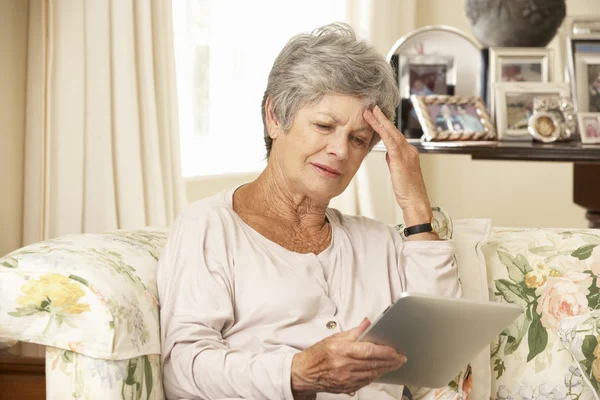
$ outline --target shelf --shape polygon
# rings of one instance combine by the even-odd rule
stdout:
[[[457,141],[435,142],[423,142],[419,139],[408,139],[408,141],[418,149],[420,153],[429,154],[456,154],[469,155],[475,160],[504,160],[527,161],[548,161],[594,163],[600,163],[600,144],[583,144],[577,141],[551,143],[547,144],[536,142],[481,141]],[[374,147],[373,151],[386,152],[385,146],[381,142]]]

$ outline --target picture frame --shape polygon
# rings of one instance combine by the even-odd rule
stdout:
[[[568,84],[560,83],[522,82],[517,83],[513,82],[507,82],[505,83],[496,83],[495,88],[496,120],[497,136],[498,140],[513,141],[531,141],[532,138],[528,130],[528,120],[533,114],[534,109],[533,104],[534,97],[541,96],[554,95],[560,97],[566,97],[570,96],[570,90]]]
[[[592,16],[567,16],[564,23],[570,36],[600,36],[600,17],[591,15]]]
[[[412,95],[411,100],[415,108],[418,118],[423,130],[422,140],[427,141],[472,140],[493,140],[496,135],[495,129],[483,100],[478,96],[462,96],[434,95],[422,96]]]
[[[567,30],[565,43],[566,51],[566,58],[565,62],[566,68],[566,81],[570,82],[573,99],[576,113],[584,110],[579,110],[579,105],[577,85],[576,62],[577,58],[581,55],[588,54],[600,54],[600,32],[597,28],[600,24],[600,17],[595,18],[579,20],[578,19],[567,21]]]
[[[576,70],[575,74],[576,80],[577,104],[577,110],[580,112],[600,112],[600,52],[598,53],[582,53],[576,54]]]
[[[556,114],[545,112],[537,112],[528,120],[528,131],[535,140],[546,143],[550,143],[558,140],[561,134],[561,124],[556,117]]]
[[[511,48],[497,47],[489,49],[489,67],[487,81],[487,103],[491,112],[492,119],[495,121],[495,96],[494,91],[496,83],[503,82],[552,82],[554,55],[553,50],[548,48]]]
[[[454,64],[454,58],[450,56],[435,54],[402,54],[399,58],[399,72],[398,76],[401,99],[401,105],[398,110],[398,120],[403,132],[411,132],[415,136],[422,136],[422,128],[419,123],[414,107],[410,99],[411,95],[453,95],[456,82],[456,72]]]
[[[600,144],[600,112],[591,113],[587,112],[578,113],[578,122],[580,135],[582,143],[587,144]]]
[[[540,113],[551,113],[560,125],[560,134],[556,141],[564,141],[568,140],[577,133],[577,120],[574,108],[572,97],[562,97],[550,95],[546,95],[544,96],[536,96],[533,101],[534,115]]]

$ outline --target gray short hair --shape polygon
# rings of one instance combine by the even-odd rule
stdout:
[[[304,106],[318,102],[327,94],[344,94],[356,96],[365,100],[365,105],[369,107],[377,105],[390,120],[394,119],[400,97],[393,71],[390,65],[376,49],[365,42],[357,39],[353,30],[349,25],[342,23],[334,23],[318,28],[309,34],[299,34],[290,39],[278,55],[269,74],[267,86],[262,101],[262,114],[264,129],[264,137],[268,160],[272,145],[272,140],[268,133],[265,115],[266,100],[270,97],[274,112],[284,131],[288,131],[298,110]],[[371,143],[371,147],[380,140],[379,135],[375,134]]]

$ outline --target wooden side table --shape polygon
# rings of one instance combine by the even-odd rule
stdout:
[[[470,155],[473,160],[549,161],[574,163],[574,178],[573,201],[587,210],[586,215],[590,228],[600,228],[600,144],[583,144],[579,142],[559,142],[547,144],[535,142],[478,141],[423,142],[419,139],[408,139],[408,141],[418,149],[420,153],[433,154],[455,154]],[[383,144],[379,143],[372,151],[386,151]]]
[[[39,358],[12,356],[0,356],[0,400],[46,400],[45,368],[45,358]]]

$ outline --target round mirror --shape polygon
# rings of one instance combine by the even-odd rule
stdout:
[[[410,100],[410,95],[442,94],[446,95],[481,96],[485,98],[483,91],[485,87],[483,74],[484,68],[481,46],[474,40],[461,31],[452,27],[439,25],[424,27],[411,32],[398,40],[387,54],[387,59],[395,70],[402,99],[397,111],[396,125],[408,138],[419,138],[423,135]]]

